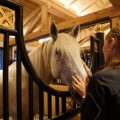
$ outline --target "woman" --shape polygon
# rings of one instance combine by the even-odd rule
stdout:
[[[80,95],[81,95],[84,100],[81,111],[81,120],[120,120],[120,26],[119,26],[110,30],[110,31],[107,35],[105,40],[104,43],[103,51],[106,64],[106,67],[102,70],[98,72],[93,75],[88,84],[87,80],[81,80],[81,78],[77,75],[73,76],[73,87],[76,92]],[[86,91],[87,89],[87,93]]]

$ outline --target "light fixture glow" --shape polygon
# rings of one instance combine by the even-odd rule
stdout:
[[[53,38],[49,37],[48,37],[44,39],[40,39],[39,42],[40,43],[45,42],[43,41],[47,41]]]
[[[108,29],[103,32],[106,34],[111,30],[109,29]]]
[[[64,4],[65,8],[69,9],[68,8],[71,6],[68,4]]]

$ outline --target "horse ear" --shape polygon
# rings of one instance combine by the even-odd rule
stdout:
[[[58,35],[58,30],[56,25],[54,21],[52,21],[50,28],[50,36],[54,39],[52,40],[56,40]]]
[[[76,38],[78,34],[80,29],[79,24],[75,25],[70,34],[74,37]]]

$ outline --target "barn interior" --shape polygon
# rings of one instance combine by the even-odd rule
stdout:
[[[62,32],[69,33],[71,33],[70,32],[74,26],[78,24],[80,28],[79,33],[76,39],[77,41],[80,45],[82,49],[83,53],[83,59],[88,66],[89,67],[90,67],[92,71],[92,72],[96,72],[97,68],[103,65],[104,63],[103,58],[101,58],[101,61],[99,65],[95,64],[93,68],[91,68],[91,61],[94,57],[98,56],[97,55],[98,46],[94,42],[92,47],[91,42],[92,37],[97,37],[97,33],[100,33],[100,38],[99,38],[99,34],[97,39],[103,39],[102,40],[102,45],[104,45],[103,40],[108,32],[110,31],[110,29],[118,25],[120,25],[120,0],[92,0],[94,1],[88,0],[9,0],[21,5],[22,7],[23,5],[23,34],[25,46],[28,53],[45,41],[47,41],[51,39],[51,37],[49,33],[49,27],[52,21],[54,21],[57,26],[60,33]],[[4,0],[0,0],[0,28],[15,29],[15,11],[1,5],[3,1]],[[16,45],[15,36],[10,35],[12,36],[9,36],[9,65],[13,63],[17,58],[17,49]],[[53,79],[51,86],[56,89],[61,91],[62,90],[68,90],[68,87],[59,79]],[[4,37],[3,33],[0,32],[0,70],[3,70],[3,55],[4,41]],[[73,108],[73,99],[69,98],[66,103],[68,111],[71,109],[71,105]],[[47,101],[45,101],[44,111],[45,115],[48,114]],[[80,115],[77,111],[77,115],[70,118],[71,120],[75,120],[79,119]],[[92,53],[91,51],[94,45],[95,49],[94,54],[96,51],[96,53],[91,60]],[[52,110],[53,117],[56,114],[55,109],[55,105],[51,105],[54,110]],[[55,99],[53,96],[52,100],[53,99],[52,103],[55,103]],[[60,108],[60,112],[64,111],[61,106]],[[36,120],[41,118],[37,118],[40,116],[36,116]],[[97,58],[95,63],[99,62]],[[52,119],[51,116],[52,116],[50,113],[50,119]],[[47,95],[45,93],[45,100]],[[62,102],[62,99],[58,100]],[[100,51],[102,49],[101,45]],[[103,54],[99,56],[103,56]],[[63,87],[60,86],[62,85]]]
[[[81,45],[84,50],[89,50],[90,48],[90,36],[94,35],[96,31],[95,30],[96,28],[100,26],[101,31],[105,33],[105,34],[110,30],[111,26],[116,26],[112,24],[119,24],[119,0],[95,0],[91,2],[90,0],[83,0],[85,1],[77,0],[13,0],[23,5],[23,26],[24,40],[28,51],[37,46],[43,41],[49,40],[49,27],[52,20],[54,20],[57,25],[60,32],[70,32],[70,31],[74,25],[79,24],[80,26],[80,34],[77,39],[78,41]],[[5,10],[4,12],[2,8],[1,11],[1,25],[2,23],[6,24],[9,28],[12,23],[11,22],[4,19],[2,19],[2,16],[6,16]],[[15,50],[15,42],[11,35],[11,37],[9,43],[9,44],[13,50],[12,51],[13,54]],[[3,45],[3,37],[1,34],[0,42],[0,46],[2,49]],[[8,14],[8,18],[12,17],[11,13],[9,16]],[[12,60],[14,60],[14,55],[12,55]]]

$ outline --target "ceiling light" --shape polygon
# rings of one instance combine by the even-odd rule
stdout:
[[[105,34],[109,34],[107,33],[111,30],[109,29],[108,29],[104,31]]]
[[[66,7],[64,8],[68,8],[67,9],[71,6],[68,4],[63,5]]]
[[[41,39],[40,38],[39,43],[41,43],[45,41],[47,41],[53,38],[49,37],[46,37],[48,38]]]

